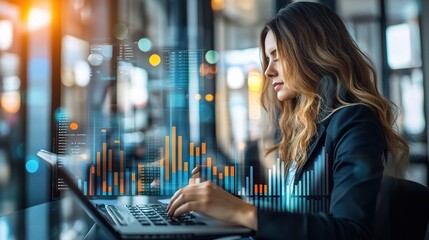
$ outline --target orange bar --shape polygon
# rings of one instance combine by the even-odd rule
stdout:
[[[190,144],[190,156],[194,156],[194,144],[192,141]]]
[[[207,160],[207,166],[209,167],[213,166],[212,165],[211,159],[212,161],[211,157],[208,157]]]
[[[229,176],[229,170],[228,172],[229,167],[227,166],[225,166],[224,171],[225,177]]]
[[[267,184],[264,184],[264,193],[266,196],[267,192]]]
[[[213,166],[212,172],[213,170],[213,175],[217,175],[217,166]]]
[[[196,156],[199,157],[200,155],[200,147],[196,147]]]
[[[234,168],[236,167],[232,166],[230,168],[230,173],[231,177],[234,177],[235,176],[235,172]]]
[[[111,193],[112,193],[112,187],[110,186],[108,186],[108,192]]]
[[[95,173],[95,168],[92,164],[90,169],[89,184],[89,195],[92,196],[93,194],[93,184],[92,179],[93,181],[93,176]]]
[[[106,143],[103,143],[102,149],[103,153],[102,157],[103,165],[103,177],[102,175],[103,181],[103,186],[102,191],[105,192],[107,191],[107,187],[106,184],[104,184],[106,181],[107,162],[107,158],[106,154],[107,155],[106,151],[107,147]]]
[[[100,156],[100,152],[97,152],[96,156],[97,160],[97,176],[100,176],[101,172]]]
[[[107,190],[106,180],[105,182],[103,179],[102,184],[102,188],[104,192]]]
[[[254,194],[258,194],[258,185],[256,184],[254,184]]]
[[[132,173],[131,178],[132,182],[135,182],[136,180],[136,178],[135,173]]]
[[[259,193],[262,194],[263,192],[263,185],[261,184],[259,184]]]
[[[222,180],[223,178],[223,173],[219,173],[219,180]]]
[[[206,143],[204,142],[202,142],[202,154],[206,154]]]
[[[165,136],[165,180],[169,180],[169,136]]]
[[[172,173],[176,173],[176,128],[174,125],[172,128]]]
[[[114,185],[117,186],[118,184],[118,172],[114,172]]]
[[[178,171],[182,171],[182,136],[178,136]]]
[[[164,160],[162,158],[160,161],[160,166],[164,166]]]
[[[188,172],[188,162],[184,162],[184,171],[187,172]]]
[[[143,185],[141,181],[137,181],[137,186],[138,190],[137,194],[141,194],[143,191]],[[138,164],[138,174],[142,174],[144,166],[142,165],[144,164]]]
[[[124,194],[125,193],[124,188],[124,179],[125,181],[124,176],[124,151],[122,150],[120,150],[120,180],[119,178],[120,184],[120,194]]]

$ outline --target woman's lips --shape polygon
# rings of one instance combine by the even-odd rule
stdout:
[[[278,82],[274,83],[273,84],[274,90],[276,91],[280,91],[281,88],[283,84],[284,83]]]

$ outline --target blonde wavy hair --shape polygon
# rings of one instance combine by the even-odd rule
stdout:
[[[387,167],[394,176],[402,177],[408,162],[409,147],[405,139],[395,131],[395,123],[397,107],[378,92],[376,85],[376,76],[375,69],[371,61],[357,46],[349,34],[343,22],[332,10],[322,4],[310,2],[296,2],[280,10],[276,16],[266,24],[260,35],[260,40],[263,70],[267,70],[268,62],[265,53],[265,40],[267,33],[271,30],[276,40],[277,54],[283,77],[291,91],[298,93],[296,99],[285,101],[278,101],[270,81],[264,78],[261,99],[262,106],[270,115],[273,119],[277,119],[282,136],[277,141],[275,145],[267,149],[266,154],[277,151],[281,160],[285,162],[286,169],[290,167],[295,160],[298,167],[302,167],[307,153],[307,149],[311,140],[317,133],[316,123],[324,118],[323,113],[330,114],[343,107],[356,104],[363,104],[371,108],[377,115],[383,130],[389,154]]]

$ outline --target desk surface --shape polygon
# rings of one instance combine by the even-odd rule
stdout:
[[[87,240],[96,239],[112,239],[111,235],[96,225],[94,225],[94,221],[87,215],[72,196],[68,195],[59,200],[41,204],[11,213],[0,217],[0,240],[5,239],[83,239]],[[124,204],[150,203],[155,200],[151,198],[140,196],[138,197],[122,197],[118,199],[110,200],[95,200],[95,202],[101,202],[111,204],[117,203]]]

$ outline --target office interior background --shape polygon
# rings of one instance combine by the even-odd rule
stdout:
[[[116,128],[122,134],[117,138],[126,143],[126,158],[143,159],[159,148],[151,140],[155,136],[168,134],[172,125],[186,138],[196,143],[204,141],[216,157],[225,161],[233,159],[235,154],[242,154],[242,160],[248,164],[254,164],[263,157],[263,146],[259,143],[264,134],[274,134],[263,126],[269,122],[258,102],[262,77],[258,45],[260,29],[280,8],[293,1],[280,0],[76,0],[0,0],[0,215],[6,214],[52,200],[55,179],[46,166],[35,154],[41,149],[58,151],[58,117],[66,111],[70,127],[86,132],[98,128]],[[356,42],[373,61],[377,69],[379,90],[400,108],[397,123],[398,130],[410,143],[410,168],[405,177],[427,186],[429,182],[428,172],[429,72],[429,0],[319,0],[339,13]],[[7,233],[8,223],[0,221],[0,240]],[[51,221],[48,214],[39,221]]]

